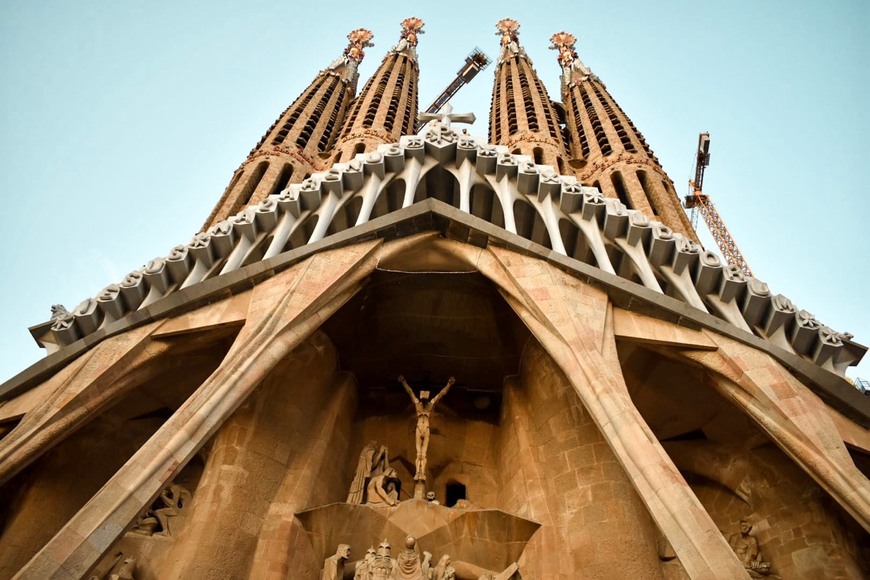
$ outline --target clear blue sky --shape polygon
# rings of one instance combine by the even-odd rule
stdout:
[[[547,38],[562,29],[578,35],[581,59],[597,73],[649,142],[681,192],[689,179],[698,132],[712,132],[712,159],[704,184],[758,277],[833,328],[854,333],[858,342],[870,343],[868,201],[868,122],[870,1],[607,2],[204,2],[33,1],[7,0],[0,7],[0,186],[6,204],[0,290],[0,382],[43,356],[26,327],[47,320],[52,303],[74,306],[179,243],[187,242],[199,228],[235,170],[274,119],[345,46],[345,34],[360,25],[372,29],[375,42],[360,70],[364,81],[398,37],[400,20],[414,14],[428,22],[419,47],[421,108],[449,82],[473,46],[497,55],[494,22],[509,15],[522,23],[520,38],[554,99],[559,99],[558,68]],[[475,112],[479,120],[471,132],[485,136],[491,93],[491,67],[453,99],[455,110]],[[848,374],[870,378],[869,359]]]

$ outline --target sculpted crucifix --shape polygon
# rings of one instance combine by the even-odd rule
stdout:
[[[419,399],[405,380],[404,376],[400,375],[398,379],[402,384],[415,406],[417,421],[415,434],[416,454],[416,465],[415,482],[423,482],[426,478],[425,473],[426,469],[427,453],[430,436],[430,416],[435,406],[448,392],[455,382],[454,377],[450,377],[445,387],[433,399],[429,400],[429,391],[421,391]]]

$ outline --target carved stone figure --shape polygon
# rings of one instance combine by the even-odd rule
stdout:
[[[170,536],[169,519],[178,515],[187,505],[192,497],[190,492],[182,485],[173,483],[162,492],[157,501],[164,507],[147,510],[131,532],[147,535]]]
[[[451,559],[449,555],[444,554],[440,559],[434,569],[434,572],[432,576],[432,580],[445,580],[448,578],[447,573],[453,570]]]
[[[406,537],[405,549],[397,556],[394,574],[394,578],[398,580],[420,580],[423,578],[422,573],[422,566],[419,553],[416,546],[416,539],[411,536]]]
[[[426,501],[435,505],[440,505],[440,502],[436,499],[436,495],[434,491],[431,491],[427,492],[425,497]]]
[[[348,494],[347,503],[354,504],[362,504],[364,500],[365,491],[368,480],[374,475],[381,473],[388,468],[387,450],[386,446],[378,446],[375,441],[370,441],[363,448],[360,454],[355,475]]]
[[[325,560],[321,576],[321,580],[343,580],[345,562],[350,558],[351,549],[349,545],[345,544],[340,544],[337,548],[336,553]]]
[[[358,563],[354,574],[354,580],[371,580],[373,577],[373,564],[376,557],[376,553],[373,547],[370,547],[367,551],[364,560]]]
[[[739,525],[740,529],[739,533],[733,533],[728,538],[728,542],[746,569],[750,576],[757,578],[758,577],[770,575],[770,563],[762,560],[762,556],[758,546],[757,540],[749,534],[752,528],[751,524],[745,520],[741,520]]]
[[[190,492],[184,487],[178,484],[173,483],[161,493],[160,500],[166,506],[153,511],[161,527],[161,531],[157,535],[169,536],[170,534],[168,523],[169,518],[177,516],[181,510],[185,508],[191,498]]]
[[[400,483],[395,469],[389,467],[383,472],[371,477],[367,486],[365,503],[373,505],[386,505],[393,506],[397,505]]]
[[[414,404],[417,417],[417,422],[415,434],[416,454],[417,452],[415,481],[425,481],[425,475],[428,447],[430,436],[430,416],[435,406],[449,391],[455,381],[455,377],[450,377],[444,389],[429,402],[429,391],[421,391],[419,400],[415,395],[403,376],[399,375],[398,379],[402,384]]]
[[[424,551],[422,560],[421,565],[421,572],[423,580],[432,580],[434,570],[432,567],[432,555],[429,551]]]
[[[71,327],[75,321],[75,317],[61,304],[56,304],[51,306],[51,313],[52,329],[57,330],[64,330]]]
[[[386,539],[379,545],[377,553],[371,565],[371,576],[372,580],[392,580],[394,564],[393,564],[390,552],[390,545]]]

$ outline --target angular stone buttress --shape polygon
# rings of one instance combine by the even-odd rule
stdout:
[[[519,42],[517,22],[502,20],[488,143],[451,126],[448,115],[412,135],[417,120],[417,40],[423,21],[404,20],[401,39],[356,98],[357,67],[372,36],[364,28],[349,34],[350,45],[279,118],[235,175],[201,233],[72,309],[55,308],[51,320],[30,329],[49,356],[0,387],[0,578],[307,578],[384,577],[387,564],[416,579],[428,565],[436,578],[804,578],[868,576],[870,517],[870,401],[844,380],[844,369],[860,360],[867,349],[699,246],[672,187],[645,142],[596,76],[578,60],[571,34],[553,35],[563,73],[562,104],[552,102]],[[419,418],[398,377],[403,374],[414,397],[439,394],[451,375],[457,379],[429,417],[425,468],[418,470]]]

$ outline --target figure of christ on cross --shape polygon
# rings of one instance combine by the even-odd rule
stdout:
[[[417,419],[415,435],[416,453],[416,472],[414,478],[415,482],[423,482],[426,478],[425,473],[426,469],[427,453],[430,435],[430,416],[435,406],[447,393],[455,382],[455,377],[450,377],[445,387],[433,399],[429,400],[429,391],[421,391],[419,400],[405,380],[404,376],[400,375],[398,379],[402,384],[415,406]]]

